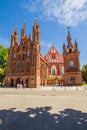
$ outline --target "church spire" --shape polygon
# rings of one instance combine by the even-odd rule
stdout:
[[[38,22],[38,20],[36,19],[33,27],[32,38],[33,41],[37,41],[39,44],[40,32],[40,28]]]
[[[25,35],[25,23],[23,21],[22,25],[21,36],[21,40],[24,39]]]
[[[72,38],[70,34],[70,29],[69,31],[70,27],[66,27],[68,28],[68,37],[67,35],[68,46],[72,46]]]
[[[70,29],[69,31],[70,27],[66,27],[68,28],[68,35],[70,35]]]
[[[18,34],[15,28],[13,32],[12,31],[11,42],[11,47],[16,47],[14,46],[18,45]]]
[[[75,42],[74,45],[75,49],[79,50],[78,49],[78,44],[75,38]]]

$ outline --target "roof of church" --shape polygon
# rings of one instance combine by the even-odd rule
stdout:
[[[55,46],[51,46],[51,47],[47,54],[46,55],[50,53],[52,53],[50,54],[54,53],[55,50],[55,53],[59,54],[59,53],[56,48]],[[52,51],[51,52],[51,50],[52,50]]]
[[[48,61],[49,62],[55,63],[53,62],[58,63],[63,63],[63,58],[62,54],[61,54],[57,51],[56,47],[52,46],[48,52],[45,57]]]

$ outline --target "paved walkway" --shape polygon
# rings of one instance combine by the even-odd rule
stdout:
[[[53,87],[45,87],[34,89],[27,89],[7,88],[0,88],[0,130],[87,130],[87,92],[86,88],[82,87],[65,87],[67,88],[61,87],[55,87],[51,86]]]

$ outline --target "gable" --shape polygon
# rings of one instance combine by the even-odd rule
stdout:
[[[57,63],[55,62],[59,63],[63,63],[63,56],[60,54],[59,53],[53,45],[48,52],[45,57],[48,61],[48,62],[52,62],[52,63],[54,62]]]

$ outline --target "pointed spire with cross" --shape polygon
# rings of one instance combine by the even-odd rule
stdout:
[[[68,31],[68,35],[70,35],[70,27],[67,27]]]
[[[67,27],[68,31],[67,42],[68,40],[68,45],[71,46],[72,44],[72,39],[70,33],[70,27]]]
[[[22,26],[21,35],[21,39],[24,39],[25,35],[25,22],[23,20]]]

